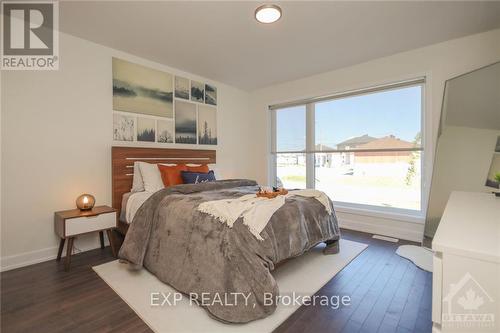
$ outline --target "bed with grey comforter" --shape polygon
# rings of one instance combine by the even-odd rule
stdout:
[[[132,269],[146,268],[160,280],[192,298],[201,296],[211,298],[211,303],[204,298],[202,303],[210,315],[221,321],[233,323],[242,323],[266,317],[275,312],[276,304],[265,304],[264,297],[279,295],[279,288],[271,272],[277,264],[287,259],[298,256],[322,242],[329,244],[331,249],[337,244],[340,235],[335,213],[328,214],[324,206],[314,198],[295,196],[286,199],[286,203],[274,214],[261,234],[263,240],[258,240],[241,221],[237,220],[231,228],[210,215],[197,211],[199,204],[207,201],[238,197],[257,191],[258,187],[254,180],[227,180],[207,183],[178,185],[159,191],[149,198],[137,212],[131,223],[118,257]],[[224,296],[232,302],[219,302]]]

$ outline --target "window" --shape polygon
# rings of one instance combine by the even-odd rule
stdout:
[[[328,194],[333,201],[349,206],[368,206],[381,210],[402,210],[410,212],[420,212],[422,208],[422,111],[423,80],[418,80],[407,83],[400,83],[389,86],[308,101],[298,106],[274,109],[274,163],[277,182],[281,181],[286,188],[316,188]]]
[[[306,163],[305,159],[306,137],[306,110],[305,106],[298,106],[279,110],[276,114],[276,145],[277,149],[276,160],[276,173],[283,186],[287,188],[306,188]]]

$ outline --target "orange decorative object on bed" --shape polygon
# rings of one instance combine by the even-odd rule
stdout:
[[[207,173],[209,172],[209,168],[208,165],[204,164],[203,165],[195,166],[187,166],[187,171],[194,172]]]
[[[187,165],[183,164],[179,164],[174,166],[170,166],[159,164],[158,163],[158,167],[160,171],[163,183],[165,187],[172,186],[180,184],[183,184],[183,180],[181,176],[181,171],[188,171]]]

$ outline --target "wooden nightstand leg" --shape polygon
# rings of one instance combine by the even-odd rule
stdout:
[[[65,271],[69,271],[70,264],[71,260],[71,257],[73,246],[74,237],[69,237],[71,238],[68,238],[67,250],[65,262]]]
[[[107,229],[109,230],[106,230],[108,238],[112,252],[112,253],[114,257],[118,257],[117,256],[115,245],[115,242],[113,240],[113,233],[112,229]]]
[[[61,257],[65,242],[65,238],[61,238],[60,241],[58,252],[57,259],[57,261],[60,261]]]
[[[105,245],[104,247],[104,236],[103,231],[99,231],[100,242],[101,248],[102,249],[104,249]]]

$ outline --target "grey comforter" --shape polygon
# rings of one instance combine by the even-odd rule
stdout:
[[[277,263],[302,254],[319,243],[339,240],[339,230],[335,214],[328,215],[324,206],[315,199],[297,196],[287,198],[286,203],[273,216],[261,234],[263,241],[257,240],[239,218],[231,228],[207,214],[197,211],[198,205],[203,202],[227,198],[234,198],[258,191],[256,182],[248,180],[227,180],[208,183],[179,185],[161,190],[148,199],[137,212],[130,226],[119,254],[119,258],[129,263],[130,267],[136,269],[144,267],[161,280],[184,294],[193,295],[210,295],[214,302],[202,302],[210,314],[216,318],[225,322],[242,323],[265,317],[273,313],[276,307],[275,303],[268,305],[264,304],[265,293],[269,293],[276,297],[279,293],[278,286],[271,273]],[[215,301],[227,294],[238,299],[225,304]]]

